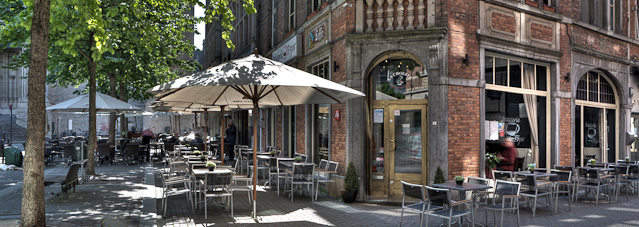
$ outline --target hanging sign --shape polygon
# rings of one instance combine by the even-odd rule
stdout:
[[[324,30],[325,32],[324,24],[321,25],[311,31],[308,36],[308,49],[312,49],[315,45],[315,44],[320,42],[324,40]]]
[[[334,117],[336,121],[339,121],[340,119],[340,113],[339,109],[335,109],[335,116]]]

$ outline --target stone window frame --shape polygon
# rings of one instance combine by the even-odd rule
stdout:
[[[581,21],[618,34],[622,34],[622,27],[623,21],[621,0],[581,0],[580,4],[581,16]],[[614,14],[614,18],[610,17]]]
[[[520,94],[530,94],[547,98],[546,99],[546,128],[550,129],[552,117],[551,116],[552,101],[551,90],[551,77],[552,79],[551,70],[552,62],[546,62],[510,55],[493,52],[486,50],[482,59],[491,56],[494,58],[501,58],[509,60],[518,61],[525,63],[542,66],[546,67],[546,91],[538,90],[533,90],[522,88],[491,84],[485,83],[485,91],[491,90],[511,93]],[[550,167],[552,163],[552,154],[551,149],[552,138],[551,130],[546,130],[545,139],[546,167]],[[539,159],[539,155],[536,155],[533,150],[534,161],[540,167]],[[485,80],[485,75],[482,70],[482,75]],[[482,114],[485,116],[485,106]],[[482,130],[485,130],[486,125],[485,124]],[[487,67],[484,65],[483,71]],[[493,75],[494,73],[494,64],[493,66]],[[483,100],[481,105],[484,105]]]

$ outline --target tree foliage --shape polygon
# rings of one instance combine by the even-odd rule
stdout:
[[[441,167],[438,165],[435,175],[434,183],[436,184],[445,183],[446,181],[442,169],[441,171]]]

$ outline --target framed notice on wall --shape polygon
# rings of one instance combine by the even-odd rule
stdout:
[[[374,109],[373,118],[374,123],[383,123],[384,113],[384,109]]]

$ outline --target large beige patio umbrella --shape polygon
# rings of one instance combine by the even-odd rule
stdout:
[[[158,101],[198,103],[211,106],[220,105],[226,106],[252,104],[254,113],[258,113],[259,106],[286,106],[308,104],[325,104],[342,103],[353,98],[366,96],[363,93],[273,60],[262,57],[256,53],[247,57],[230,61],[197,73],[159,85],[147,91],[155,96]],[[256,120],[254,116],[253,131],[253,164],[257,167],[257,127]],[[257,178],[257,168],[254,168],[253,179],[253,218],[256,218]]]

